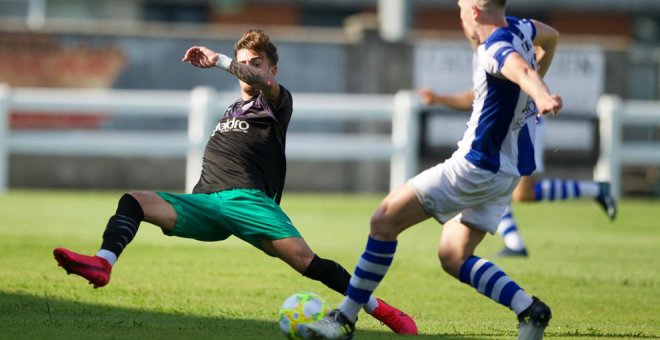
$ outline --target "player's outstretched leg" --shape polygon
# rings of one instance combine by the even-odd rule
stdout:
[[[96,288],[102,287],[108,284],[112,268],[108,261],[98,256],[90,256],[79,254],[64,248],[55,248],[53,252],[55,258],[59,265],[65,269],[68,274],[76,274],[86,279]]]
[[[519,331],[518,340],[538,340],[543,339],[544,331],[552,317],[551,309],[547,305],[537,298],[533,296],[533,302],[531,306],[518,315],[519,325]]]

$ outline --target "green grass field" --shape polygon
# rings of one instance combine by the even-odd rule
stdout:
[[[62,246],[88,253],[96,252],[107,219],[114,211],[120,193],[11,191],[0,198],[0,339],[281,339],[276,322],[277,309],[286,297],[296,292],[311,291],[321,294],[335,306],[342,298],[324,286],[301,276],[276,259],[267,256],[235,238],[219,243],[206,243],[163,236],[156,227],[143,223],[137,236],[116,265],[109,286],[94,290],[82,278],[66,275],[53,259],[52,248]],[[629,200],[620,203],[620,214],[616,223],[610,223],[599,209],[589,201],[515,205],[514,211],[531,254],[530,259],[498,259],[494,261],[529,292],[540,297],[553,308],[554,317],[545,337],[556,339],[609,339],[660,338],[660,201]],[[433,221],[428,221],[402,234],[394,264],[375,294],[405,310],[416,318],[423,338],[444,339],[497,339],[516,338],[516,321],[512,312],[475,292],[472,288],[458,282],[442,271],[437,260],[437,240],[442,227]],[[366,240],[369,217],[382,196],[287,194],[282,205],[318,255],[339,261],[351,272]],[[363,313],[360,317],[356,339],[396,338],[387,328]],[[489,258],[501,248],[499,236],[486,237],[476,255]]]

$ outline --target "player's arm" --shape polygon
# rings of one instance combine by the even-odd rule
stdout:
[[[269,71],[252,66],[251,63],[258,62],[266,62],[262,60],[258,61],[249,60],[245,63],[240,63],[233,59],[202,46],[194,46],[187,50],[182,60],[184,62],[188,62],[192,65],[197,67],[204,68],[220,67],[261,92],[270,100],[277,102],[280,94],[280,87],[273,75]]]
[[[532,21],[536,29],[536,35],[533,42],[536,49],[537,72],[543,77],[547,72],[552,62],[557,47],[559,35],[558,31],[546,24],[532,19]]]
[[[227,71],[234,75],[239,79],[251,85],[258,90],[272,103],[279,104],[281,89],[273,74],[268,71],[267,69],[259,68],[260,63],[264,63],[267,62],[260,57],[255,57],[245,61],[245,63],[231,59]],[[224,69],[223,65],[218,67],[220,67]]]
[[[539,73],[535,71],[519,53],[513,51],[507,56],[501,68],[501,72],[506,78],[520,86],[523,91],[532,97],[540,113],[543,114],[550,112],[554,114],[558,113],[562,107],[562,102],[561,97],[555,94],[551,94],[547,86]]]
[[[418,90],[418,92],[424,105],[442,105],[456,110],[467,111],[471,111],[474,98],[474,91],[470,90],[463,92],[450,95],[443,95],[436,93],[430,89],[426,88],[422,88]]]

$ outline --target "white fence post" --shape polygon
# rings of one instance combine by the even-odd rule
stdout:
[[[420,129],[419,120],[419,109],[415,104],[413,91],[401,90],[394,95],[394,111],[392,119],[392,143],[394,147],[394,151],[391,158],[390,177],[390,191],[403,184],[414,175],[416,174],[419,154],[419,133]]]
[[[190,100],[190,108],[188,120],[188,137],[189,143],[186,164],[186,192],[191,193],[201,174],[203,153],[205,145],[212,132],[211,120],[215,105],[215,91],[209,87],[196,87],[191,91]]]
[[[2,194],[8,189],[9,165],[9,140],[8,136],[9,132],[9,127],[8,125],[10,109],[9,107],[10,95],[11,94],[9,86],[5,84],[0,84],[0,194]]]
[[[611,191],[617,200],[621,197],[621,157],[623,104],[620,98],[616,96],[606,95],[600,98],[598,103],[597,110],[599,121],[600,147],[598,160],[594,170],[594,179],[601,181],[609,181],[611,186]]]

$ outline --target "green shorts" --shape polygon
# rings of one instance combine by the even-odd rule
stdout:
[[[262,240],[274,240],[292,237],[302,237],[288,217],[274,200],[265,195],[262,191],[255,189],[234,189],[208,194],[174,194],[159,192],[157,194],[172,205],[177,214],[177,221],[175,227],[169,235],[205,241],[217,241],[224,240],[233,235],[251,244],[262,251]]]

